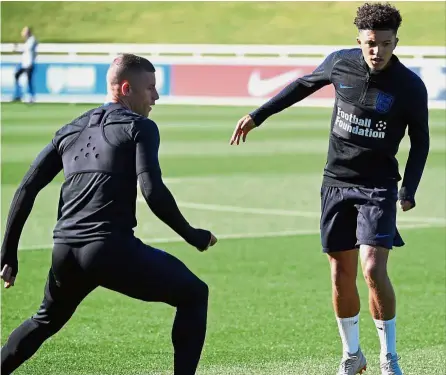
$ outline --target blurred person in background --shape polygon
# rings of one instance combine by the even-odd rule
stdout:
[[[24,40],[23,50],[21,62],[19,65],[15,74],[15,88],[14,97],[13,101],[22,101],[22,95],[21,88],[19,82],[20,76],[24,73],[26,73],[28,84],[29,103],[33,103],[35,100],[35,94],[33,84],[33,75],[35,68],[35,62],[37,54],[36,49],[38,43],[29,26],[25,26],[22,30],[21,35]]]

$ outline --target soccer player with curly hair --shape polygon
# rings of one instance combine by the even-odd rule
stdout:
[[[329,55],[313,73],[297,79],[259,108],[240,119],[229,143],[238,145],[241,139],[245,142],[248,133],[263,123],[268,117],[289,107],[329,84],[334,86],[336,94],[332,118],[327,161],[324,170],[321,192],[321,213],[320,224],[322,249],[328,256],[331,272],[333,304],[343,348],[343,354],[337,375],[353,375],[365,371],[367,363],[359,342],[359,323],[360,301],[356,283],[358,263],[360,257],[364,277],[368,286],[370,311],[376,326],[381,346],[380,362],[382,375],[402,375],[396,348],[396,302],[394,290],[387,271],[388,257],[392,248],[405,245],[396,227],[397,201],[403,213],[415,207],[415,195],[424,170],[429,150],[428,104],[426,87],[417,75],[402,64],[393,52],[398,42],[397,33],[402,21],[399,11],[388,3],[366,3],[358,8],[354,23],[358,30],[358,48],[339,50]],[[401,179],[396,154],[407,127],[411,146],[400,189],[397,184]]]

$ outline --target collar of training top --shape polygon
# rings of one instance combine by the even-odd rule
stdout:
[[[90,117],[90,121],[89,122],[88,127],[100,126],[106,118],[108,114],[118,109],[123,108],[122,104],[118,103],[108,102],[109,103],[104,103],[104,105],[94,110]]]

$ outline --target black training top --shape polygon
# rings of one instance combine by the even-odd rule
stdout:
[[[206,248],[210,240],[210,232],[191,227],[180,212],[172,195],[163,182],[158,157],[160,138],[159,130],[155,122],[128,110],[119,104],[110,103],[88,111],[60,129],[32,164],[17,190],[11,205],[2,246],[2,265],[7,264],[17,267],[17,249],[20,235],[38,192],[54,179],[62,169],[65,177],[60,191],[58,217],[53,236],[55,243],[78,243],[104,239],[111,235],[133,236],[133,229],[137,224],[136,215],[137,183],[138,179],[144,197],[152,211],[190,244],[200,249]]]
[[[273,114],[279,112],[310,95],[328,84],[333,84],[336,92],[335,102],[332,118],[327,161],[324,171],[323,184],[335,186],[361,186],[380,187],[395,184],[401,179],[396,158],[396,154],[407,127],[411,143],[411,147],[399,198],[413,201],[424,169],[429,149],[429,138],[427,92],[424,84],[418,76],[402,64],[396,56],[392,56],[390,66],[378,73],[371,73],[360,49],[338,50],[329,55],[325,60],[313,73],[298,79],[289,85],[273,98],[250,114],[257,127]]]

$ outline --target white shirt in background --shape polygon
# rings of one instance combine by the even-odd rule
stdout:
[[[27,68],[34,64],[35,63],[37,42],[34,36],[32,35],[25,41],[24,46],[24,50],[22,56],[22,68]]]

